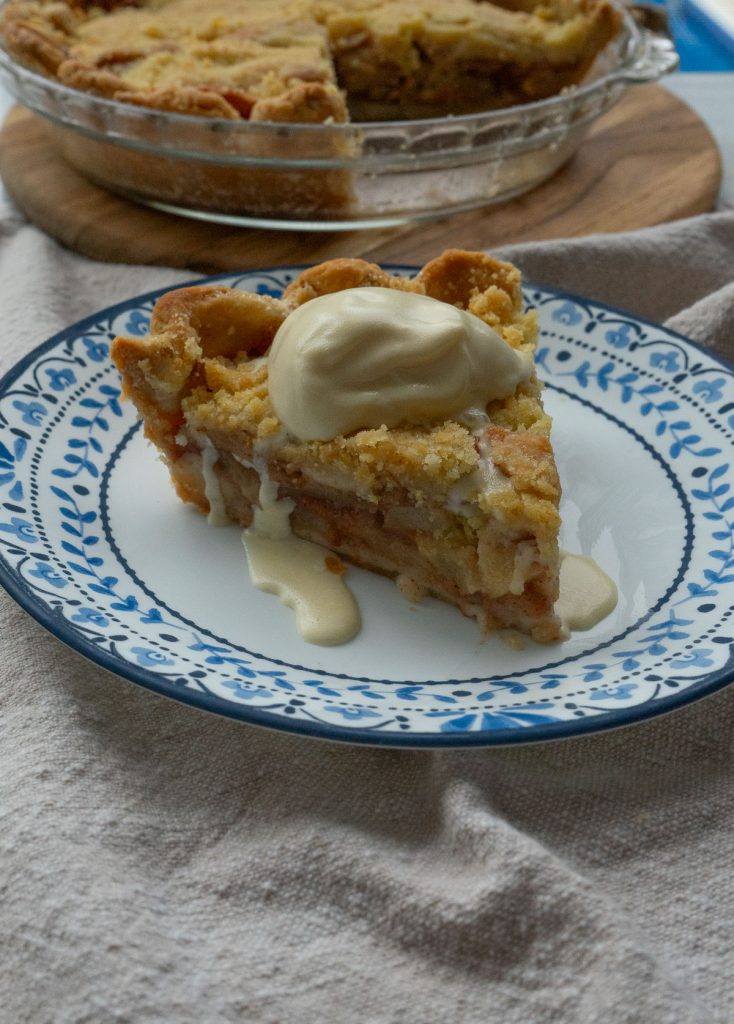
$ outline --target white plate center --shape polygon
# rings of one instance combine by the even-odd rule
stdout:
[[[138,430],[115,463],[109,481],[110,532],[125,561],[142,585],[174,614],[232,645],[273,660],[351,677],[417,682],[498,677],[527,672],[584,655],[627,630],[663,597],[678,572],[685,543],[685,518],[679,498],[662,464],[629,431],[578,401],[548,389],[544,401],[554,419],[553,440],[564,493],[562,503],[562,547],[592,556],[618,584],[620,599],[616,611],[589,633],[578,633],[562,645],[542,647],[529,642],[523,651],[513,650],[497,638],[482,638],[474,621],[465,619],[457,610],[432,599],[414,607],[405,600],[391,581],[353,568],[347,577],[362,610],[363,628],[358,638],[341,648],[319,648],[304,643],[296,633],[293,614],[274,597],[251,587],[238,528],[210,528],[203,517],[180,503],[155,452]]]

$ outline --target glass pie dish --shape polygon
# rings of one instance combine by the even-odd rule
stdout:
[[[667,33],[648,27],[626,7],[620,32],[599,56],[583,83],[549,99],[482,113],[411,120],[334,124],[292,124],[225,120],[160,111],[102,98],[72,89],[21,66],[0,49],[0,80],[20,103],[47,120],[50,133],[61,154],[81,175],[106,189],[168,212],[236,225],[292,229],[327,230],[390,226],[449,215],[516,197],[550,177],[574,154],[592,124],[621,98],[631,84],[655,81],[678,66],[678,57]]]

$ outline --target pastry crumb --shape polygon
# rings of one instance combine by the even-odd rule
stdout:
[[[420,603],[427,595],[426,589],[419,585],[411,577],[401,574],[396,577],[396,583],[399,590],[408,601],[414,604]]]

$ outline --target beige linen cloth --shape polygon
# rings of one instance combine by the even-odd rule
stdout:
[[[607,1024],[734,1023],[734,755],[734,687],[655,721],[591,737],[516,748],[436,752],[348,747],[259,729],[191,710],[108,675],[66,648],[1,593],[0,687],[0,1020],[5,1024],[130,1024],[248,1022],[256,1024]],[[537,283],[560,286],[660,320],[734,357],[734,214],[719,214],[632,235],[527,245],[507,251]],[[0,218],[0,293],[3,369],[54,332],[105,305],[192,276],[164,269],[94,264],[64,251],[7,208]]]

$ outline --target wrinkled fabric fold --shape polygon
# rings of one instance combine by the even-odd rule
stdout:
[[[19,1023],[200,1022],[423,1024],[700,1024],[733,1020],[731,843],[734,836],[734,689],[640,725],[590,737],[525,747],[468,751],[382,750],[330,744],[250,727],[191,710],[120,680],[68,650],[2,593],[0,603],[3,684],[0,690],[0,1008],[0,1018]],[[603,301],[668,325],[731,359],[734,354],[734,214],[719,214],[636,233],[504,248],[532,281]],[[175,285],[196,275],[162,268],[99,265],[65,251],[6,208],[0,216],[0,289],[3,326],[0,366],[4,372],[37,344],[84,316],[143,291]]]

